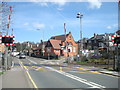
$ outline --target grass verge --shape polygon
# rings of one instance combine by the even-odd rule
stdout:
[[[0,76],[1,75],[5,72],[0,72]]]

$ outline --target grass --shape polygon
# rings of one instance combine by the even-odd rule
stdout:
[[[4,72],[0,72],[0,75],[4,74],[2,73]]]
[[[77,61],[75,62],[78,64],[87,64],[87,62]]]
[[[119,70],[114,70],[111,68],[107,69],[109,71],[114,71],[119,72]]]

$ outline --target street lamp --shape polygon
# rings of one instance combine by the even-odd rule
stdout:
[[[43,55],[44,57],[44,51],[45,53],[44,48],[44,29],[43,31],[43,43],[42,47],[43,51],[42,49]],[[37,29],[39,31],[42,29]]]
[[[79,13],[77,13],[77,17],[75,17],[80,19],[80,33],[81,45],[80,49],[82,53],[83,48],[83,44],[82,35],[82,20],[83,14]],[[78,52],[79,54],[79,51]]]

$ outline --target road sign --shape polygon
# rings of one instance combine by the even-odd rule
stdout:
[[[117,45],[120,44],[120,35],[112,35],[112,42],[115,47]]]
[[[0,36],[0,44],[7,45],[14,45],[14,44],[13,41],[14,43],[14,38],[16,37],[13,36],[1,35]]]

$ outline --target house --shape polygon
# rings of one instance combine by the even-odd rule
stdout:
[[[119,30],[115,32],[118,33],[116,34],[120,35],[120,30]]]
[[[44,55],[50,55],[48,54],[53,55],[55,55],[53,54],[60,56],[62,55],[61,44],[62,41],[61,40],[49,39],[46,46],[46,54]]]
[[[83,38],[82,41],[83,47],[83,51],[87,49],[87,42],[88,38]],[[81,40],[79,40],[78,42],[77,40],[79,50],[78,48],[79,52],[80,50],[81,44]]]
[[[32,55],[37,56],[44,56],[45,48],[47,41],[43,41],[45,42],[38,43],[32,46]]]
[[[87,40],[87,48],[90,50],[94,50],[95,55],[96,54],[99,54],[101,52],[107,51],[105,52],[109,51],[107,50],[111,51],[113,46],[112,41],[112,37],[111,36],[115,34],[113,33],[104,33],[106,34],[101,34],[97,35],[99,34],[94,34],[94,36]]]
[[[49,56],[47,55],[53,55],[54,54],[60,56],[65,56],[65,57],[69,56],[73,58],[74,56],[78,54],[78,45],[74,40],[73,36],[72,35],[70,31],[67,35],[66,33],[66,37],[65,35],[54,36],[49,39],[47,43],[45,49],[46,47],[45,54],[45,55]]]

